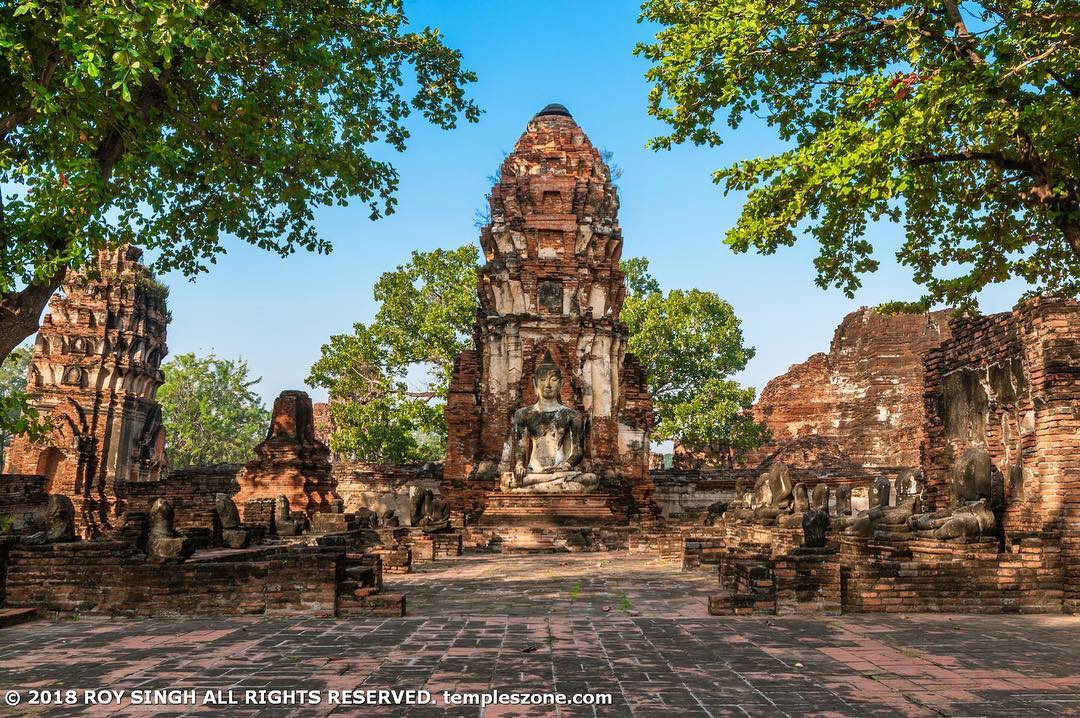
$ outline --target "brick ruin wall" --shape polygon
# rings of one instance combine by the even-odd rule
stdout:
[[[832,461],[818,457],[801,465],[799,459],[792,456],[795,451],[805,457],[804,447],[791,447],[773,454],[759,468],[703,469],[686,469],[680,468],[654,469],[651,474],[655,490],[655,497],[663,518],[669,522],[697,522],[702,518],[708,506],[717,501],[729,501],[734,497],[736,480],[743,479],[749,490],[771,461],[784,461],[789,467],[792,483],[805,483],[810,490],[818,484],[824,484],[833,489],[844,484],[852,488],[852,507],[857,510],[868,508],[867,495],[869,486],[879,475],[894,481],[902,469],[898,467],[867,467],[840,460]]]
[[[268,547],[225,554],[199,555],[179,564],[165,564],[149,561],[130,544],[117,541],[96,541],[10,549],[8,554],[6,600],[10,607],[36,607],[50,614],[97,613],[132,616],[174,617],[178,616],[287,615],[314,617],[334,617],[342,550],[307,547]]]
[[[233,464],[221,464],[171,471],[167,477],[158,481],[131,483],[123,487],[128,511],[148,512],[151,505],[157,498],[165,498],[172,506],[175,513],[175,529],[190,535],[196,533],[209,537],[216,534],[220,529],[215,506],[215,497],[219,492],[232,496],[239,490],[236,478],[242,466]]]
[[[828,352],[816,354],[767,383],[753,409],[755,419],[766,424],[772,432],[772,440],[748,456],[741,465],[757,467],[783,453],[785,462],[794,467],[808,467],[816,461],[825,469],[830,465],[851,472],[851,466],[900,468],[919,465],[919,447],[924,438],[923,355],[949,336],[947,312],[912,315],[885,316],[871,309],[863,308],[847,315],[836,329]]]
[[[388,510],[394,511],[402,526],[408,526],[410,518],[410,488],[415,487],[430,489],[437,493],[442,492],[443,464],[412,464],[408,465],[380,464],[339,460],[333,465],[332,478],[337,494],[345,503],[345,512],[351,512],[361,508],[366,508],[381,514]]]
[[[952,338],[927,354],[925,400],[928,427],[921,460],[927,477],[927,502],[933,509],[945,508],[949,500],[949,472],[956,458],[968,447],[986,449],[1002,479],[1007,506],[1003,519],[1006,536],[1060,537],[1065,579],[1065,601],[1072,611],[1080,610],[1080,374],[1080,302],[1041,297],[1019,303],[1012,312],[952,321]]]
[[[665,529],[634,537],[630,543],[690,568],[716,565],[724,591],[713,598],[713,613],[854,612],[932,611],[936,612],[1051,613],[1080,611],[1080,402],[1080,302],[1038,296],[1019,303],[1012,312],[951,321],[942,341],[923,353],[921,415],[909,407],[902,415],[921,421],[918,460],[902,459],[925,470],[927,482],[924,494],[926,511],[950,508],[956,460],[969,448],[987,451],[1003,487],[1002,535],[968,543],[918,538],[889,540],[828,533],[830,549],[801,550],[802,531],[724,520],[714,527],[669,523]],[[659,497],[668,496],[671,485],[693,481],[693,472],[653,471]],[[813,472],[827,468],[821,452],[808,469],[792,468],[792,480],[813,486]],[[895,478],[900,467],[863,466],[850,461],[850,481],[859,481],[858,470]],[[833,437],[817,437],[826,452],[842,447]],[[892,432],[893,441],[917,433]],[[881,457],[854,454],[861,459],[881,461]],[[845,474],[835,472],[827,484]],[[902,395],[910,403],[910,387]]]
[[[46,477],[38,475],[0,474],[0,520],[11,521],[8,532],[18,535],[29,534],[44,528],[45,514],[48,502],[47,481]]]
[[[692,569],[706,567],[717,571],[722,592],[710,599],[710,612],[720,616],[733,614],[937,612],[948,613],[1060,613],[1069,608],[1063,601],[1063,572],[1060,543],[1052,538],[1020,538],[1009,544],[1003,553],[995,543],[960,544],[928,539],[915,539],[902,545],[880,544],[871,539],[848,536],[832,536],[829,550],[801,551],[801,530],[743,524],[696,528],[693,532],[659,537],[661,556]]]

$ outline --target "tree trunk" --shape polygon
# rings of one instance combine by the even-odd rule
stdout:
[[[7,293],[0,297],[0,363],[24,340],[37,332],[42,313],[52,295],[59,287],[65,275],[66,269],[61,269],[51,278],[29,286],[19,291]]]
[[[1066,219],[1059,219],[1057,223],[1070,246],[1075,257],[1080,261],[1080,222]]]

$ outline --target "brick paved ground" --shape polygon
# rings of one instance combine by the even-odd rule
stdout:
[[[430,691],[484,692],[492,687],[515,691],[613,694],[613,707],[561,709],[564,716],[1080,716],[1080,616],[849,616],[819,619],[718,618],[705,615],[705,596],[716,586],[710,573],[680,574],[673,566],[621,554],[530,557],[469,557],[427,565],[415,574],[391,581],[390,589],[409,593],[409,618],[381,620],[113,620],[87,616],[78,621],[39,622],[0,630],[0,690],[42,688],[137,690],[169,688],[231,689],[240,701],[245,690],[280,689],[347,690],[357,688],[424,688]],[[554,715],[549,709],[409,707],[345,708],[324,703],[316,707],[75,707],[68,709],[7,709],[11,715],[60,715],[397,716]]]

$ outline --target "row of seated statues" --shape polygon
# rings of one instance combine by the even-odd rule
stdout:
[[[996,537],[1000,529],[1000,513],[1004,506],[1004,482],[985,450],[973,448],[963,452],[953,466],[950,479],[951,493],[950,507],[942,511],[926,512],[923,505],[925,478],[921,469],[904,469],[895,480],[896,501],[890,501],[894,485],[886,476],[878,476],[868,491],[868,509],[853,513],[851,505],[851,486],[836,486],[833,512],[829,512],[829,487],[819,483],[810,494],[805,483],[792,483],[789,467],[777,461],[757,479],[752,490],[747,490],[745,479],[737,479],[734,500],[728,504],[711,507],[707,523],[715,523],[722,514],[727,521],[790,528],[804,527],[807,546],[817,543],[816,531],[812,544],[807,522],[820,524],[846,535],[897,541],[916,537],[958,542],[977,541]]]
[[[118,530],[123,533],[129,521],[144,522],[133,524],[133,530],[142,536],[133,539],[141,548],[144,544],[148,559],[164,561],[184,560],[195,552],[196,542],[175,529],[175,509],[166,498],[157,498],[152,503],[147,514],[126,513]],[[45,516],[45,528],[24,538],[25,545],[45,545],[77,541],[76,526],[76,511],[72,500],[66,495],[54,494],[49,496]],[[416,487],[410,495],[411,524],[426,534],[451,530],[449,505],[430,489]],[[222,546],[234,549],[246,548],[252,540],[251,531],[243,525],[237,505],[227,493],[217,493],[214,498],[214,507]],[[279,537],[299,536],[308,526],[308,520],[290,510],[288,498],[282,495],[275,500],[273,532]],[[392,509],[380,515],[367,509],[360,509],[356,516],[362,528],[396,527],[399,522]],[[330,513],[344,513],[344,503],[340,498],[331,503]]]

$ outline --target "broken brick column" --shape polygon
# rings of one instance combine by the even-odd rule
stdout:
[[[273,499],[280,495],[287,496],[292,511],[316,512],[327,511],[334,496],[334,482],[331,475],[330,451],[327,446],[316,438],[312,403],[310,397],[303,391],[288,390],[281,393],[274,403],[271,421],[266,439],[255,447],[256,460],[246,465],[237,477],[240,488],[234,499],[240,506],[251,499]]]

